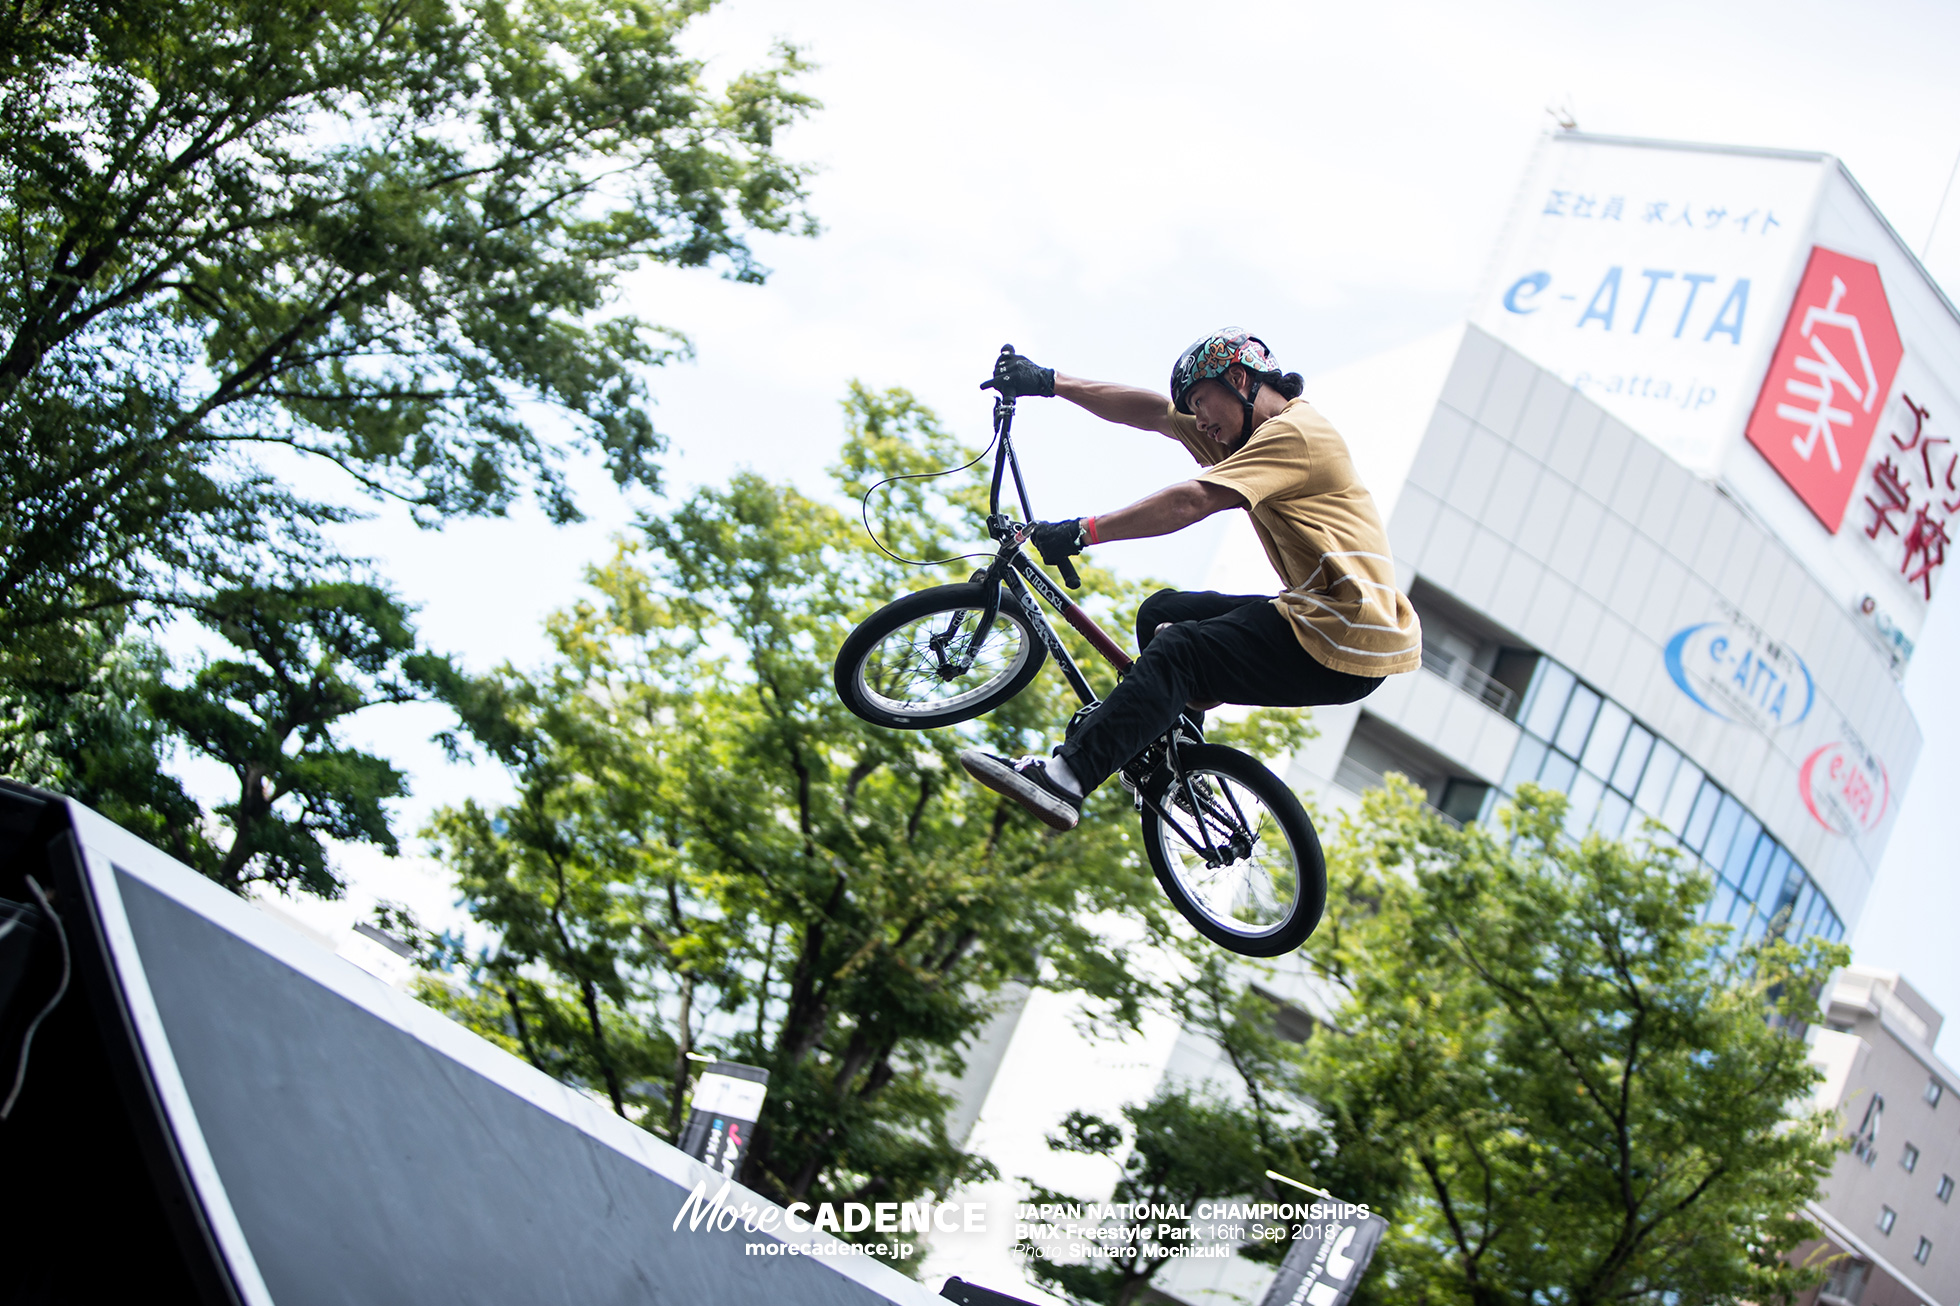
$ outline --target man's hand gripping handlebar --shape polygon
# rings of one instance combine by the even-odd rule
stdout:
[[[1015,547],[1032,545],[1045,563],[1058,569],[1065,585],[1071,589],[1080,589],[1080,577],[1069,558],[1082,550],[1075,541],[1080,530],[1079,521],[1018,523],[1002,517],[999,528]],[[1044,532],[1048,533],[1051,540],[1063,527],[1067,528],[1067,544],[1059,547],[1051,543],[1044,545]]]

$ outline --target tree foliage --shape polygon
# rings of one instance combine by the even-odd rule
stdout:
[[[1770,937],[1746,948],[1696,918],[1711,886],[1667,850],[1592,837],[1577,845],[1563,835],[1564,797],[1528,788],[1495,828],[1458,828],[1438,816],[1407,781],[1395,776],[1329,837],[1329,914],[1304,952],[1332,998],[1329,1018],[1302,1047],[1277,1037],[1251,972],[1210,961],[1175,996],[1183,1028],[1209,1037],[1230,1074],[1201,1085],[1170,1081],[1115,1122],[1072,1113],[1052,1148],[1109,1156],[1123,1167],[1111,1200],[1181,1203],[1207,1198],[1290,1199],[1264,1176],[1268,1167],[1371,1206],[1392,1224],[1356,1302],[1460,1306],[1627,1302],[1659,1305],[1791,1301],[1820,1276],[1789,1256],[1816,1234],[1803,1212],[1836,1151],[1829,1117],[1805,1110],[1816,1075],[1800,1035],[1826,973],[1847,958],[1842,946]],[[1033,1278],[1075,1303],[1142,1301],[1180,1239],[1153,1222],[1110,1225],[1098,1242],[1145,1247],[1138,1258],[1050,1260],[1023,1246]],[[1243,1246],[1239,1254],[1272,1263],[1287,1249],[1279,1240]],[[1034,1186],[1031,1202],[1080,1201]]]
[[[78,613],[176,593],[187,577],[230,574],[241,550],[281,542],[305,554],[304,528],[335,516],[268,469],[339,469],[366,491],[407,501],[421,518],[500,511],[529,483],[556,520],[576,515],[557,463],[565,435],[597,449],[618,483],[653,484],[661,442],[648,417],[641,369],[685,344],[632,315],[601,316],[620,273],[642,261],[723,265],[738,279],[762,277],[741,232],[800,226],[801,171],[773,152],[774,132],[812,105],[786,82],[800,68],[794,52],[713,92],[676,42],[702,0],[468,0],[81,0],[0,10],[0,247],[0,614],[0,652]],[[299,455],[274,464],[259,455],[276,448]]]
[[[190,865],[207,865],[211,848],[205,835],[202,808],[167,767],[173,741],[168,728],[152,710],[151,696],[165,680],[169,661],[155,645],[130,630],[128,621],[75,623],[66,628],[71,656],[63,661],[62,674],[0,681],[0,775],[69,795]]]
[[[348,719],[367,709],[445,693],[460,680],[448,660],[418,649],[405,607],[370,582],[287,579],[278,583],[227,587],[198,602],[190,612],[231,656],[206,657],[186,675],[175,675],[160,650],[138,635],[88,622],[77,627],[85,655],[71,661],[75,679],[41,678],[0,685],[0,773],[62,792],[89,804],[235,892],[254,885],[335,897],[343,886],[329,863],[329,841],[371,844],[392,855],[398,850],[385,803],[406,793],[405,778],[390,763],[343,741]],[[230,795],[209,815],[172,772],[179,748],[221,768],[231,779]]]
[[[330,743],[335,724],[359,709],[434,690],[440,668],[413,648],[405,611],[332,547],[331,530],[364,497],[403,503],[423,526],[460,514],[500,513],[530,490],[554,522],[577,517],[562,465],[568,449],[595,453],[619,485],[656,487],[663,440],[648,417],[647,369],[688,350],[678,332],[617,308],[621,276],[644,263],[718,267],[737,280],[761,280],[750,232],[813,230],[802,209],[804,170],[777,152],[776,133],[815,105],[792,85],[803,64],[786,45],[768,65],[713,87],[680,42],[712,0],[32,0],[0,8],[0,698],[0,759],[9,773],[83,796],[235,889],[254,881],[333,892],[323,838],[395,845],[385,806],[403,780],[386,762]],[[175,617],[198,621],[235,653],[172,679],[152,640]],[[215,759],[237,777],[236,797],[207,815],[165,766],[180,747]]]
[[[1323,1115],[1323,1144],[1349,1164],[1337,1181],[1387,1207],[1395,1223],[1369,1291],[1375,1301],[1448,1303],[1727,1303],[1787,1300],[1816,1278],[1783,1258],[1814,1233],[1803,1212],[1835,1150],[1823,1117],[1803,1113],[1816,1073],[1798,1036],[1827,972],[1847,959],[1842,946],[1776,937],[1739,949],[1722,928],[1696,923],[1710,884],[1668,850],[1589,837],[1578,845],[1561,835],[1564,797],[1527,788],[1500,828],[1455,829],[1426,809],[1405,781],[1369,796],[1359,819],[1335,842],[1329,917],[1308,948],[1343,996],[1332,1027],[1313,1038],[1305,1086]]]
[[[518,797],[495,811],[473,804],[442,813],[432,834],[493,944],[464,960],[461,996],[438,984],[428,990],[463,1019],[550,1071],[606,1095],[621,1111],[672,1137],[683,1123],[691,1053],[731,1057],[770,1069],[769,1093],[742,1178],[782,1200],[905,1200],[987,1173],[944,1129],[948,1083],[1004,982],[1019,980],[1083,989],[1113,1021],[1134,1021],[1152,986],[1103,928],[1114,913],[1160,939],[1168,927],[1119,790],[1097,796],[1081,829],[1063,838],[963,777],[953,755],[972,739],[1012,752],[1054,734],[1075,706],[1059,676],[1047,675],[986,720],[956,731],[906,733],[868,727],[840,706],[831,683],[830,659],[854,622],[907,589],[967,574],[971,563],[909,568],[872,548],[851,516],[749,473],[652,519],[590,578],[597,595],[552,619],[555,658],[535,674],[504,668],[459,698],[473,734],[512,771]],[[952,468],[972,458],[905,392],[853,390],[846,406],[850,435],[835,475],[848,492],[890,473]],[[900,484],[880,526],[887,543],[915,558],[945,558],[973,539],[985,481],[974,472]],[[1105,573],[1085,567],[1092,606],[1135,600]]]
[[[341,743],[336,729],[355,713],[440,692],[457,679],[449,661],[418,650],[405,608],[373,585],[342,581],[227,589],[196,608],[197,618],[241,656],[206,660],[182,687],[159,683],[151,692],[154,713],[193,751],[225,767],[235,780],[237,796],[216,808],[231,837],[200,869],[235,891],[253,881],[335,897],[340,883],[328,866],[326,839],[377,845],[392,856],[398,849],[383,803],[406,793],[405,778],[385,760]]]

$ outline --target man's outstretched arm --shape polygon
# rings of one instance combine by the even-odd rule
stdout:
[[[1085,545],[1170,534],[1218,512],[1247,506],[1247,499],[1237,490],[1195,479],[1164,488],[1124,508],[1096,516],[1035,523],[1030,540],[1045,562],[1053,566],[1082,551]]]
[[[1172,533],[1221,511],[1247,506],[1247,499],[1238,491],[1205,481],[1191,480],[1162,489],[1129,506],[1094,517],[1095,542],[1153,537]]]
[[[1109,382],[1093,381],[1057,373],[1054,379],[1054,392],[1103,420],[1165,435],[1172,434],[1169,397],[1144,388]]]
[[[1063,375],[1040,365],[1006,345],[996,360],[993,376],[981,386],[1011,397],[1060,395],[1105,421],[1166,435],[1174,434],[1168,397],[1148,389]]]

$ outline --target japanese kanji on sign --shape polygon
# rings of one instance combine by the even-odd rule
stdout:
[[[1960,456],[1949,437],[1937,434],[1932,412],[1906,395],[1900,397],[1912,429],[1909,437],[1902,431],[1892,432],[1872,466],[1863,501],[1867,517],[1864,535],[1890,561],[1896,562],[1898,573],[1923,601],[1930,601],[1937,576],[1943,567],[1951,519],[1960,509]]]

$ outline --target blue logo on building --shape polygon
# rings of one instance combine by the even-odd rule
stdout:
[[[1805,721],[1815,701],[1815,682],[1804,661],[1789,649],[1768,639],[1742,621],[1714,621],[1692,625],[1675,633],[1665,646],[1664,659],[1670,679],[1700,708],[1725,720],[1749,724],[1767,732]]]
[[[1750,291],[1749,278],[1734,278],[1725,295],[1702,297],[1702,286],[1720,287],[1718,276],[1708,273],[1647,268],[1637,273],[1645,289],[1624,275],[1624,266],[1609,266],[1579,310],[1583,289],[1542,300],[1554,280],[1552,273],[1539,269],[1516,279],[1500,298],[1506,311],[1523,316],[1547,307],[1582,331],[1591,328],[1603,333],[1657,336],[1709,343],[1719,337],[1739,346],[1745,323]]]

